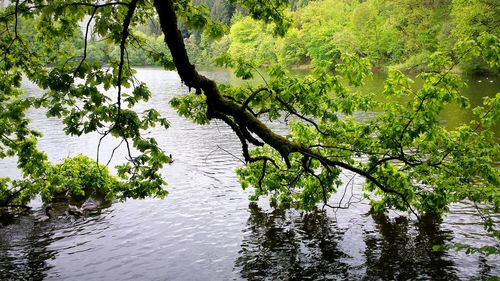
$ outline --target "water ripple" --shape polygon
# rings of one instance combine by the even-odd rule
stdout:
[[[44,279],[49,280],[316,280],[386,280],[401,279],[424,280],[453,280],[500,275],[499,258],[476,255],[470,256],[454,252],[431,252],[432,245],[458,242],[479,245],[493,241],[486,236],[473,207],[462,204],[456,205],[442,223],[415,223],[395,213],[388,217],[370,216],[368,203],[364,201],[355,204],[348,210],[317,210],[311,213],[270,208],[265,200],[248,204],[249,191],[241,190],[233,171],[240,164],[241,150],[239,142],[229,128],[220,122],[207,126],[197,126],[178,116],[167,105],[171,96],[187,92],[175,73],[159,71],[155,69],[141,69],[137,74],[138,78],[148,83],[155,94],[150,103],[168,118],[172,127],[166,131],[155,129],[150,132],[167,152],[173,154],[174,162],[163,170],[169,185],[170,194],[166,200],[149,199],[140,201],[133,200],[117,203],[95,216],[76,219],[65,218],[36,225],[31,217],[16,218],[14,223],[0,228],[0,280]],[[39,144],[48,152],[50,160],[59,160],[69,155],[84,154],[94,157],[97,140],[96,134],[74,139],[63,135],[60,120],[46,119],[41,111],[34,110],[29,113],[35,125],[45,133]],[[356,179],[343,200],[360,197],[362,180]],[[10,175],[17,175],[13,159],[0,162],[0,170]],[[107,139],[102,155],[109,155],[115,141]],[[233,79],[225,72],[209,72],[219,79]],[[338,193],[331,200],[338,203],[343,197]],[[346,172],[342,179],[347,180],[353,175]],[[287,127],[282,125],[278,129],[287,133]],[[118,156],[113,163],[124,160]]]

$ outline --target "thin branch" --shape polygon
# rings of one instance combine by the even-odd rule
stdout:
[[[124,140],[122,139],[120,143],[113,149],[109,159],[106,164],[105,167],[108,167],[110,163],[114,157],[115,151],[123,144]]]
[[[355,173],[350,179],[345,186],[345,188],[342,196],[339,202],[338,206],[341,207],[342,202],[345,197],[345,196],[347,192],[347,188],[351,182],[353,182],[354,179],[356,175]],[[352,192],[351,193],[352,195]]]
[[[106,131],[100,138],[98,142],[97,148],[96,163],[99,168],[99,166],[100,149],[103,139],[104,140],[109,133],[113,130],[114,126],[110,129],[111,130]],[[101,171],[100,168],[99,170]]]
[[[358,149],[354,149],[338,146],[332,145],[314,144],[316,145],[311,145],[307,147],[310,148],[318,148],[335,149],[348,151],[361,154],[372,155],[386,155],[383,153],[377,153],[369,151],[363,151]]]
[[[290,113],[311,124],[315,127],[318,132],[326,136],[330,136],[332,134],[325,132],[319,128],[319,126],[316,122],[309,118],[297,112],[294,108],[279,97],[276,95],[275,97],[278,102],[284,106]]]
[[[330,206],[328,203],[327,192],[326,187],[320,177],[313,172],[307,165],[305,168],[304,166],[305,171],[312,175],[312,176],[316,178],[320,185],[322,189],[323,204],[326,206]]]
[[[229,151],[225,149],[218,145],[217,144],[217,148],[223,151],[234,158],[241,162],[242,162],[243,165],[247,164],[246,163],[245,161],[235,155]]]
[[[134,13],[137,5],[138,0],[132,0],[128,5],[128,10],[123,22],[123,27],[120,44],[119,49],[120,47],[120,59],[118,69],[118,75],[117,79],[118,87],[117,99],[118,109],[117,119],[118,123],[120,118],[121,104],[122,81],[124,62],[125,62],[124,58],[125,54],[125,47],[127,38],[129,35],[129,27]]]
[[[86,59],[87,55],[88,39],[88,36],[90,25],[97,11],[98,7],[94,7],[94,8],[90,17],[86,25],[86,28],[84,40],[84,45],[83,56],[77,68],[74,70],[73,75],[73,80],[77,73],[80,69],[83,63]]]
[[[242,107],[244,109],[246,109],[251,101],[260,93],[264,91],[271,93],[271,91],[267,88],[260,88],[252,92],[252,94],[243,102]]]
[[[1,132],[0,137],[1,137],[3,138],[14,145],[17,145],[17,142],[16,142],[10,138],[6,135],[2,133]]]
[[[66,6],[87,6],[96,8],[100,8],[104,7],[121,5],[124,6],[128,6],[130,7],[134,1],[131,1],[131,3],[121,2],[111,2],[99,4],[88,3],[86,2],[75,2],[67,4]],[[135,2],[137,2],[136,0]]]
[[[268,160],[266,158],[263,162],[263,165],[261,175],[258,181],[258,187],[261,192],[262,190],[262,182],[264,178],[266,173],[266,169]]]
[[[16,38],[17,38],[18,30],[18,14],[19,0],[16,0],[15,7],[15,21],[14,30]]]
[[[358,168],[342,162],[338,161],[333,161],[320,155],[310,151],[306,148],[303,147],[300,152],[318,160],[327,168],[328,166],[333,167],[339,167],[356,173],[366,178],[367,179],[380,189],[386,193],[391,193],[396,195],[401,198],[410,211],[419,219],[418,215],[412,207],[405,195],[398,191],[385,186],[373,176],[369,172],[362,170]]]

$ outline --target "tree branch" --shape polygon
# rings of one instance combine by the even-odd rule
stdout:
[[[117,118],[119,122],[120,113],[121,107],[121,98],[122,82],[123,70],[125,59],[124,60],[125,52],[125,47],[127,38],[129,35],[129,27],[134,13],[137,5],[138,0],[132,0],[128,5],[128,9],[123,24],[123,28],[121,37],[120,48],[120,58],[118,70],[118,98],[117,96],[118,112]]]
[[[244,157],[247,162],[263,160],[267,158],[252,158],[249,156],[247,139],[241,131],[242,124],[251,132],[255,134],[267,144],[279,152],[288,168],[292,168],[288,157],[290,153],[300,153],[318,160],[326,169],[330,171],[332,167],[340,167],[351,171],[363,176],[384,192],[394,194],[400,197],[408,207],[411,212],[418,216],[415,212],[406,198],[401,192],[389,188],[385,186],[369,173],[358,168],[342,162],[331,160],[297,143],[291,141],[282,136],[275,133],[261,121],[242,106],[223,97],[219,91],[215,82],[200,74],[196,71],[195,67],[190,61],[186,49],[182,35],[177,26],[177,18],[174,5],[173,0],[155,0],[154,4],[159,16],[161,28],[165,36],[165,41],[172,55],[174,64],[181,79],[188,87],[197,89],[198,92],[203,92],[206,97],[207,108],[207,117],[210,119],[215,118],[220,119],[227,123],[238,136],[242,144]]]

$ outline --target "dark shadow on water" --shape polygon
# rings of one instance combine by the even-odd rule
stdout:
[[[365,280],[458,280],[452,258],[448,257],[446,252],[436,252],[432,251],[432,246],[444,244],[453,238],[452,233],[440,229],[439,222],[435,221],[430,218],[424,218],[421,222],[417,223],[408,221],[406,217],[400,217],[390,220],[387,216],[381,215],[372,215],[375,225],[376,230],[371,232],[365,230],[363,239],[366,246],[365,255],[366,276]]]
[[[54,258],[56,253],[47,248],[49,244],[53,242],[50,222],[37,224],[29,217],[21,217],[11,223],[0,227],[0,280],[42,280],[47,276],[46,272],[52,267],[46,262]]]
[[[235,264],[242,278],[248,280],[459,280],[453,262],[446,252],[432,252],[432,245],[445,243],[452,239],[452,233],[440,230],[438,222],[430,220],[418,223],[412,222],[402,217],[391,220],[385,216],[367,216],[367,225],[362,226],[361,237],[349,234],[344,230],[338,228],[334,220],[324,212],[319,210],[309,213],[305,213],[284,209],[265,211],[255,204],[250,204],[250,215],[240,252]],[[364,251],[357,257],[352,257],[344,252],[341,245],[345,239],[358,239],[359,241],[348,241],[352,244],[364,245]]]
[[[277,209],[268,213],[264,211],[255,204],[250,204],[249,208],[250,212],[247,231],[243,241],[240,256],[236,261],[236,266],[240,269],[240,273],[243,278],[249,280],[313,280],[348,279],[349,267],[343,260],[348,257],[338,247],[338,242],[342,237],[342,233],[336,228],[335,223],[321,211],[317,211],[306,214],[300,214],[291,210]]]

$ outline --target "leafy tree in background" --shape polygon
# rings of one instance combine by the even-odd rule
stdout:
[[[500,34],[500,7],[498,1],[484,0],[478,1],[458,0],[454,0],[451,11],[451,16],[455,27],[450,32],[450,37],[453,38],[452,42],[456,42],[466,37],[474,36],[475,37],[483,33]],[[461,65],[466,71],[476,73],[486,73],[491,72],[484,60],[480,57],[476,57],[462,61]],[[499,74],[497,69],[496,74]]]
[[[228,52],[231,57],[235,59],[245,59],[259,65],[265,65],[271,62],[276,62],[276,56],[274,50],[274,40],[272,36],[272,28],[260,22],[249,17],[245,17],[240,20],[237,20],[232,27],[228,38],[231,43],[228,49]]]
[[[232,38],[229,43],[229,48],[240,49],[242,44],[246,46],[245,53],[269,64],[269,56],[260,53],[259,49],[267,50],[274,45],[276,55],[274,62],[286,63],[290,66],[308,64],[317,57],[332,49],[338,49],[344,52],[356,52],[368,57],[376,68],[395,68],[415,71],[423,68],[429,63],[428,58],[434,51],[443,51],[450,52],[455,44],[466,37],[477,36],[483,31],[498,35],[498,6],[492,1],[427,1],[411,0],[381,1],[377,0],[357,1],[324,0],[308,2],[299,6],[294,6],[299,2],[291,1],[291,11],[284,11],[294,21],[288,33],[282,38],[273,38],[272,33],[252,24],[250,17],[234,16],[231,28]],[[464,60],[459,65],[461,71],[471,73],[481,73],[498,74],[496,69],[491,67],[483,60],[477,58],[470,61]],[[259,31],[259,39],[266,38],[264,41],[238,40],[246,35],[240,25],[247,27],[251,25]],[[212,63],[211,59],[199,62]]]
[[[189,30],[199,30],[211,38],[220,38],[225,30],[220,22],[211,20],[208,7],[195,5],[190,0],[134,0],[123,2],[107,1],[27,0],[14,2],[0,12],[0,72],[0,158],[16,156],[23,177],[15,181],[4,177],[0,182],[0,203],[4,206],[25,204],[37,194],[50,194],[61,191],[57,185],[67,169],[64,163],[52,165],[36,146],[40,133],[30,127],[26,112],[30,107],[44,108],[48,116],[62,119],[67,134],[78,136],[96,131],[103,138],[112,137],[120,139],[128,151],[128,161],[117,167],[120,184],[105,171],[106,164],[98,155],[95,163],[84,158],[68,160],[70,168],[89,172],[89,178],[106,175],[99,187],[108,197],[117,196],[124,198],[164,197],[167,193],[161,168],[171,160],[154,139],[142,133],[153,126],[168,128],[168,122],[154,107],[138,112],[133,107],[139,102],[147,103],[152,94],[144,83],[136,80],[127,53],[134,48],[145,48],[150,59],[168,69],[176,69],[182,81],[192,92],[172,99],[171,104],[179,114],[203,125],[217,118],[226,123],[240,140],[246,165],[237,171],[243,188],[254,187],[253,199],[266,195],[274,204],[285,204],[308,210],[320,203],[335,208],[345,208],[345,205],[331,205],[330,196],[347,188],[338,177],[343,169],[367,179],[363,188],[375,212],[383,212],[390,208],[410,212],[418,217],[425,214],[442,215],[451,203],[466,200],[474,202],[485,219],[487,227],[497,238],[499,234],[488,215],[498,211],[500,178],[498,163],[500,148],[493,127],[500,117],[500,94],[486,99],[483,106],[473,109],[478,119],[453,130],[446,130],[439,122],[439,114],[447,103],[457,103],[466,110],[471,105],[460,93],[465,84],[451,71],[464,59],[481,58],[493,68],[500,68],[500,38],[487,32],[458,41],[451,51],[435,51],[428,59],[428,71],[418,75],[424,84],[416,90],[412,80],[399,71],[391,71],[382,94],[390,98],[387,103],[378,103],[370,96],[347,90],[351,86],[362,86],[364,78],[370,74],[370,62],[359,54],[342,52],[333,44],[323,49],[305,45],[313,58],[314,70],[302,79],[291,76],[280,65],[271,65],[262,85],[237,87],[219,84],[198,73],[188,55],[180,25]],[[289,1],[230,0],[246,10],[249,16],[269,25],[261,27],[282,37],[289,28],[296,28],[284,13]],[[158,19],[166,47],[149,48],[137,27],[146,25],[151,18]],[[93,50],[88,44],[91,32],[117,48],[117,54],[105,62],[91,59]],[[218,60],[219,64],[234,68],[237,75],[248,79],[257,73],[253,62],[223,54]],[[43,89],[43,95],[35,97],[24,97],[21,85],[22,79],[28,79]],[[78,35],[80,22],[86,23],[81,53],[65,46]],[[262,121],[288,121],[291,133],[281,136]],[[33,41],[24,35],[20,23],[31,20],[37,35]],[[352,116],[355,111],[371,111],[383,109],[377,116],[361,121]],[[75,192],[81,194],[87,186],[66,176]],[[321,29],[323,21],[311,16],[310,25]],[[252,30],[245,30],[248,37],[259,35]],[[378,16],[369,11],[368,21]],[[100,88],[114,93],[112,99]],[[324,24],[336,24],[326,17]],[[89,27],[91,20],[95,23],[92,31]]]

